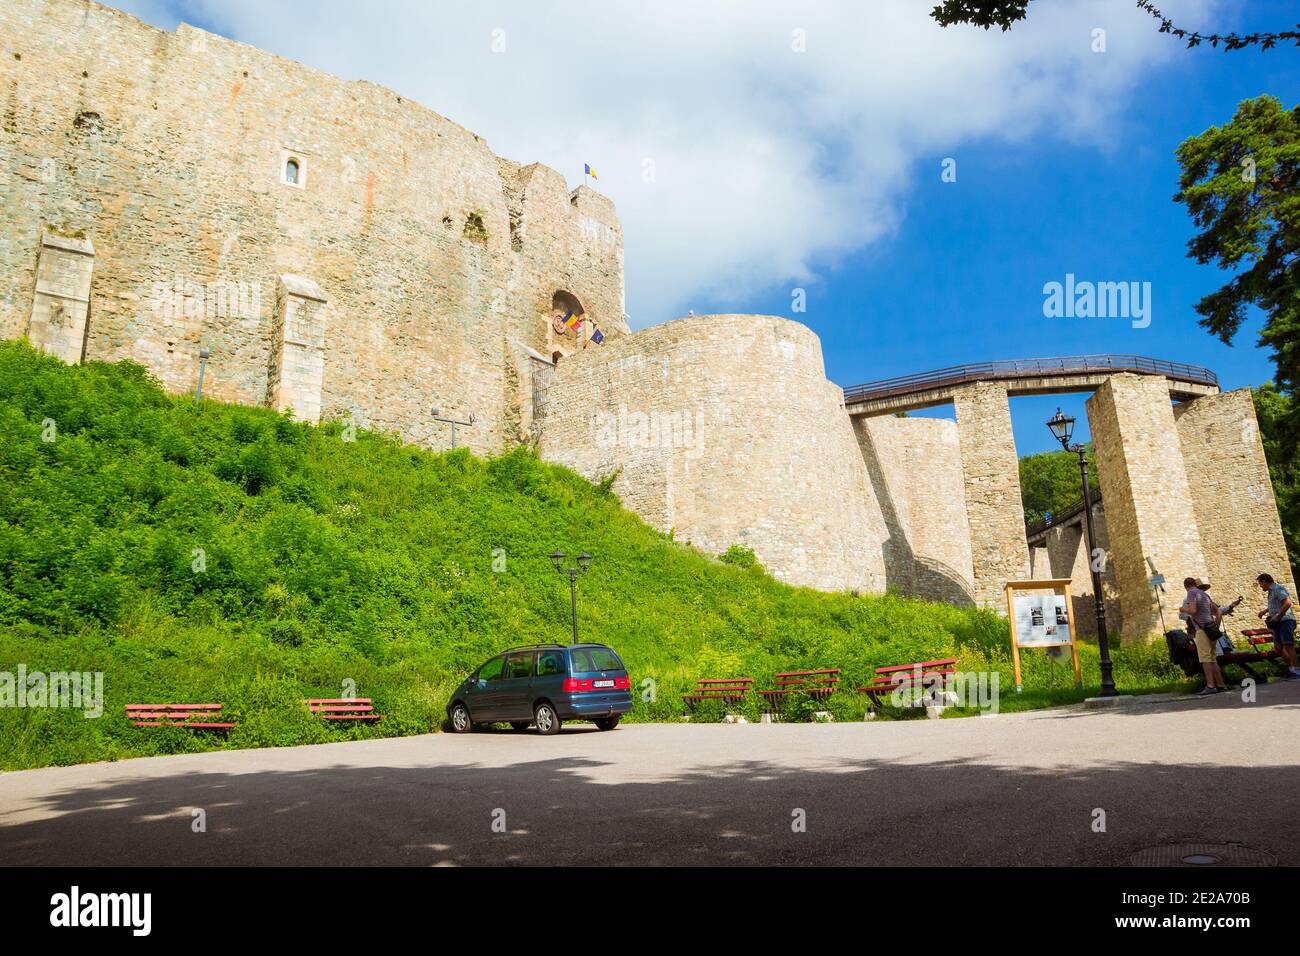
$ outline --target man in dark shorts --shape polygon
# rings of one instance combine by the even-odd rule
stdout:
[[[1200,586],[1196,578],[1189,577],[1183,582],[1188,597],[1180,610],[1191,619],[1191,623],[1195,628],[1194,638],[1200,663],[1205,674],[1206,686],[1198,696],[1210,696],[1227,690],[1218,662],[1216,650],[1220,634],[1221,615],[1216,604]]]
[[[1272,576],[1262,572],[1257,578],[1257,584],[1267,595],[1267,608],[1258,614],[1274,633],[1274,645],[1282,655],[1287,665],[1287,679],[1300,678],[1300,671],[1297,667],[1297,658],[1295,646],[1296,619],[1293,608],[1294,604],[1286,588],[1276,582]]]

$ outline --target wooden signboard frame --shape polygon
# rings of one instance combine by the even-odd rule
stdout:
[[[1019,637],[1014,602],[1016,591],[1050,591],[1055,595],[1064,596],[1069,630],[1069,640],[1058,642],[1034,642],[1025,644],[1026,648],[1070,647],[1075,677],[1076,687],[1082,687],[1081,669],[1076,643],[1077,633],[1070,590],[1072,579],[1045,579],[1038,580],[1008,581],[1005,586],[1008,620],[1010,628],[1015,685],[1017,694],[1022,691]]]

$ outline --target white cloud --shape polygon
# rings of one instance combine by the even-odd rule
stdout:
[[[369,79],[417,100],[483,136],[500,156],[554,166],[576,184],[586,161],[599,173],[598,187],[615,200],[625,229],[628,306],[636,328],[676,316],[695,298],[710,294],[745,311],[747,299],[764,288],[815,281],[818,268],[889,233],[904,212],[906,191],[915,175],[939,175],[938,159],[988,137],[1021,144],[1039,137],[1063,137],[1100,148],[1118,148],[1117,117],[1145,75],[1185,51],[1129,0],[1041,0],[1011,33],[935,25],[928,0],[664,2],[642,4],[563,0],[546,3],[316,0],[309,4],[238,0],[194,0],[180,16],[244,41],[345,77]],[[1166,13],[1197,27],[1220,0],[1165,0]],[[163,0],[120,0],[114,4],[169,28],[176,17]],[[1092,52],[1092,30],[1106,29],[1107,53]],[[492,53],[493,29],[505,29],[505,53]],[[806,31],[806,53],[791,50],[795,29]],[[654,161],[655,182],[643,182],[644,160]]]

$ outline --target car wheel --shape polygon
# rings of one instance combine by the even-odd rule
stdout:
[[[509,724],[514,732],[524,732],[529,726],[529,721],[513,721]]]
[[[457,702],[453,707],[450,716],[451,729],[456,733],[466,733],[471,732],[474,728],[474,724],[470,717],[469,712],[465,704]]]
[[[607,731],[615,729],[618,725],[620,720],[620,716],[614,716],[610,717],[597,719],[594,722],[600,731]]]
[[[543,702],[537,705],[535,709],[535,722],[539,735],[553,735],[559,732],[562,723],[551,704]]]

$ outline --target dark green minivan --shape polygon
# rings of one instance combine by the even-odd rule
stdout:
[[[459,734],[471,731],[478,725],[505,722],[519,732],[534,724],[541,735],[556,734],[565,720],[593,721],[600,730],[613,730],[632,706],[629,676],[621,659],[610,647],[602,644],[544,644],[511,649],[486,661],[457,688],[446,707],[451,729]]]

